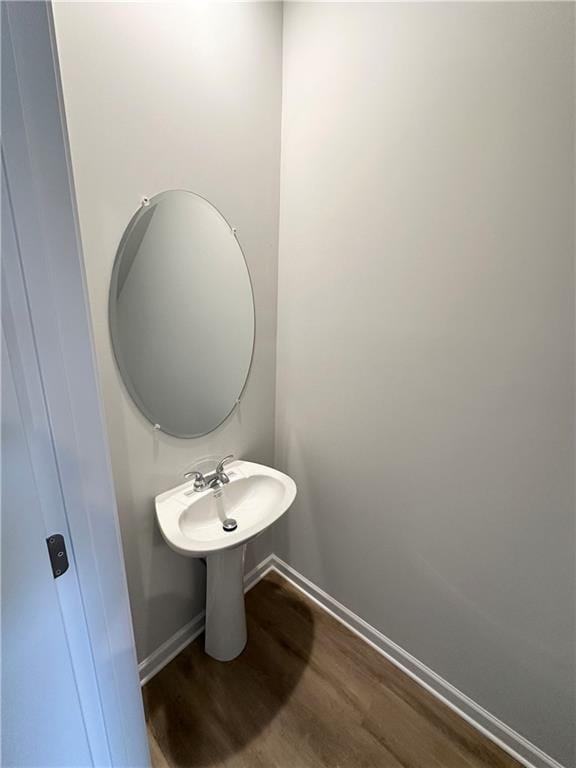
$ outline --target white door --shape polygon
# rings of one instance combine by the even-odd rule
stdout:
[[[3,173],[2,180],[2,521],[1,537],[2,715],[1,721],[2,750],[0,763],[7,768],[23,766],[110,766],[93,663],[63,504],[50,427],[44,402],[42,384],[27,307],[27,299],[20,269],[15,232]],[[55,579],[49,559],[46,538],[55,533],[63,533],[70,562],[68,570]]]
[[[2,471],[2,645],[1,650],[0,763],[7,768],[55,766],[145,768],[150,762],[115,500],[93,350],[50,5],[48,0],[25,2],[0,2],[2,99]],[[49,561],[45,538],[58,533],[64,536],[71,566],[55,580]]]

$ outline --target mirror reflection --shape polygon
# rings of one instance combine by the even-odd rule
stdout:
[[[109,314],[112,345],[121,376],[134,402],[147,419],[163,431],[179,437],[196,437],[214,430],[234,409],[246,383],[252,359],[255,329],[255,316],[251,282],[246,262],[235,233],[220,212],[207,200],[189,191],[170,190],[145,201],[128,225],[117,252],[110,285]]]

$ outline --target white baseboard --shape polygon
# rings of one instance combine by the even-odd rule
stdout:
[[[310,581],[276,555],[270,555],[245,576],[245,591],[251,590],[269,571],[276,571],[318,605],[379,652],[400,669],[527,768],[564,768],[561,764],[502,722],[395,643]],[[204,611],[176,633],[148,657],[139,664],[140,679],[142,686],[159,671],[204,630]]]
[[[146,683],[173,659],[188,645],[204,631],[204,624],[205,612],[201,611],[188,623],[176,632],[138,665],[141,687]],[[272,554],[245,575],[244,583],[246,592],[258,583],[272,568],[273,557]]]
[[[270,570],[276,571],[317,604],[388,659],[419,684],[440,700],[487,737],[528,768],[564,768],[561,764],[502,722],[395,643],[310,581],[278,557],[273,555]]]

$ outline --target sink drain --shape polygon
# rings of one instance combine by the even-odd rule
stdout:
[[[228,518],[223,521],[223,527],[224,531],[229,532],[236,530],[237,526],[237,522],[236,520],[231,518]]]

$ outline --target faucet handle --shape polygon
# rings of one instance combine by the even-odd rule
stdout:
[[[224,469],[224,464],[234,459],[234,455],[230,454],[221,459],[218,463],[216,468],[215,473],[217,476],[223,473]]]
[[[187,479],[194,478],[194,486],[193,486],[195,490],[201,490],[205,488],[206,482],[204,476],[201,472],[197,471],[192,471],[184,474],[184,478]]]

